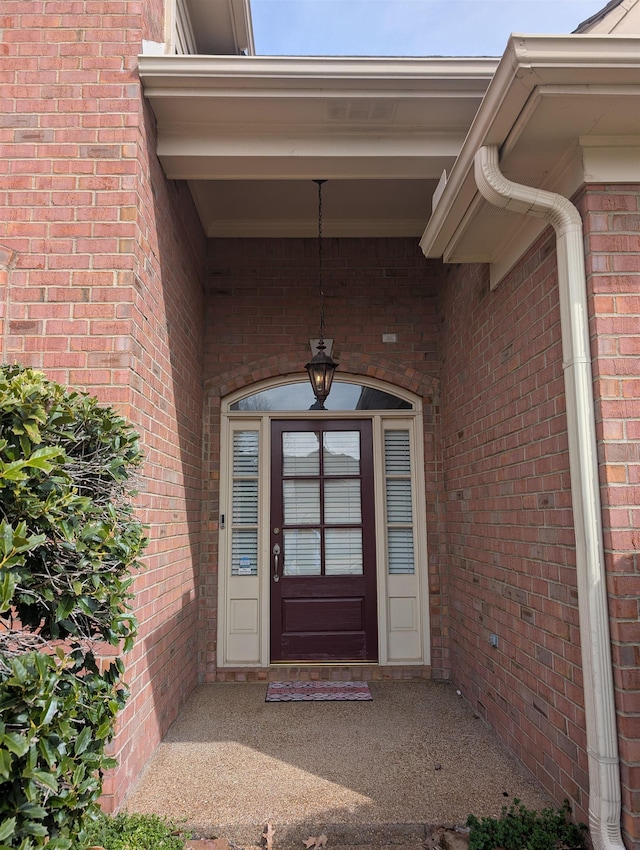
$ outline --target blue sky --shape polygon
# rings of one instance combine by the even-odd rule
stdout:
[[[256,50],[259,55],[392,56],[498,56],[502,54],[510,33],[569,33],[581,22],[602,8],[608,0],[251,0]]]

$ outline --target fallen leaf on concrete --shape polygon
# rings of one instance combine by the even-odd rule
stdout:
[[[265,844],[266,850],[273,850],[273,838],[275,831],[271,823],[267,823],[265,830],[262,834],[262,836],[265,840]]]
[[[302,842],[308,850],[319,850],[327,846],[328,837],[324,834],[322,834],[318,837],[310,837],[305,841]]]
[[[185,850],[231,850],[231,846],[229,842],[226,838],[217,838],[213,839],[199,839],[186,841]]]

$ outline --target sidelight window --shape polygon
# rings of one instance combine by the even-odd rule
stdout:
[[[258,501],[259,435],[257,431],[234,431],[233,436],[231,530],[232,545],[231,558],[231,572],[233,576],[250,575],[257,575],[258,549]]]
[[[411,574],[415,573],[414,552],[414,527],[411,470],[410,438],[409,430],[385,430],[384,435],[387,551],[388,557],[388,570],[390,574]]]

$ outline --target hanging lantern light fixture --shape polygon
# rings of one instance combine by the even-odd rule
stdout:
[[[326,347],[324,340],[325,332],[324,296],[323,279],[322,228],[322,186],[327,180],[314,180],[318,187],[318,277],[320,308],[320,331],[317,352],[305,366],[317,402],[309,409],[316,410],[326,410],[324,403],[329,394],[335,371],[338,365],[325,351]]]

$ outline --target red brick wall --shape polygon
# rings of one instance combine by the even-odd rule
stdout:
[[[202,341],[204,239],[186,186],[166,183],[154,155],[153,121],[144,106],[136,70],[142,38],[161,40],[163,0],[93,2],[9,0],[3,4],[0,141],[5,146],[0,164],[0,241],[8,285],[0,301],[7,319],[2,329],[3,358],[43,368],[52,379],[90,390],[128,415],[140,432],[147,457],[139,516],[149,524],[150,543],[145,570],[136,581],[136,607],[141,626],[139,642],[128,660],[127,676],[134,694],[121,719],[115,751],[121,758],[121,768],[106,781],[107,806],[117,804],[161,737],[196,680],[197,581],[199,568],[202,405]]]
[[[310,356],[309,339],[318,336],[319,316],[317,241],[313,239],[233,239],[209,241],[205,370],[209,394],[205,419],[205,512],[209,518],[206,528],[206,569],[204,592],[201,669],[207,681],[215,676],[217,573],[217,540],[220,398],[225,394],[271,376],[301,372]],[[369,374],[424,396],[427,506],[434,676],[448,676],[448,661],[441,617],[446,604],[438,556],[437,496],[440,470],[435,451],[437,420],[438,330],[434,305],[441,265],[424,259],[414,239],[326,239],[323,247],[327,337],[334,338],[334,357],[340,364],[340,373]],[[382,343],[382,333],[397,333],[397,343]]]
[[[452,677],[461,690],[558,802],[569,796],[579,818],[586,818],[588,785],[576,585],[554,237],[548,230],[513,272],[494,291],[490,291],[487,266],[450,267],[441,297],[442,333],[442,442],[446,506],[446,561],[450,574],[450,642]],[[492,649],[489,635],[498,635],[498,646]]]
[[[593,344],[597,431],[598,435],[605,547],[615,684],[617,689],[618,728],[623,788],[623,824],[628,838],[640,846],[640,463],[640,188],[636,186],[590,186],[578,202],[586,225],[587,277]]]

